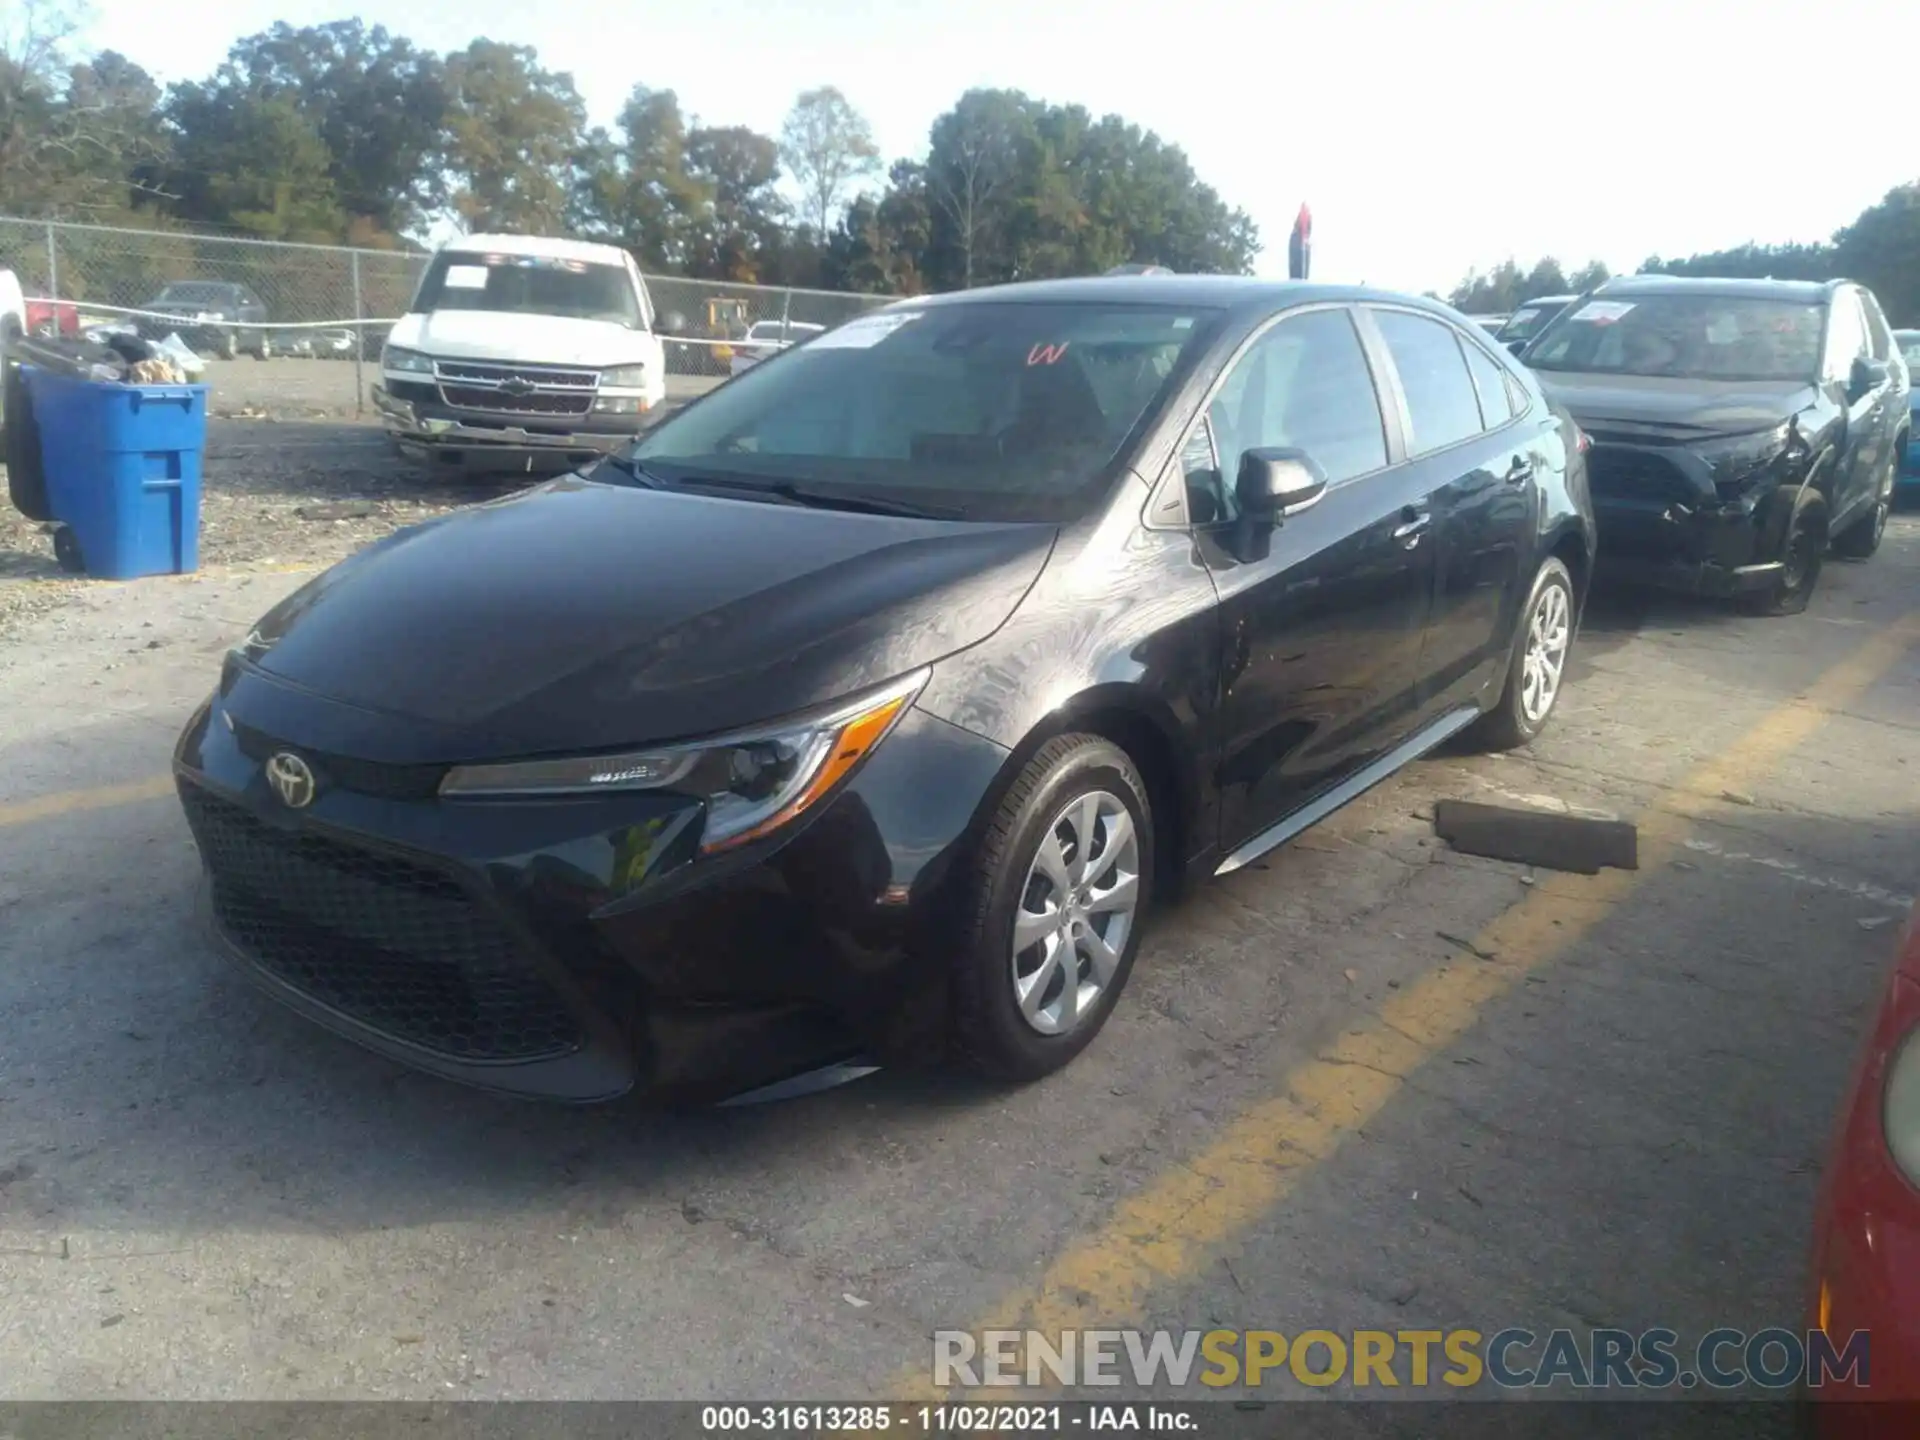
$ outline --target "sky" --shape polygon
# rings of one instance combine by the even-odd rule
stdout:
[[[1285,276],[1288,232],[1303,201],[1313,210],[1313,278],[1445,292],[1471,269],[1552,254],[1570,269],[1592,257],[1629,271],[1650,254],[1672,256],[1745,243],[1824,239],[1897,184],[1920,178],[1915,102],[1876,57],[1920,54],[1920,7],[1911,0],[1826,0],[1824,6],[1775,0],[1345,0],[1158,0],[595,0],[554,10],[520,0],[363,0],[357,14],[438,51],[460,48],[476,37],[536,46],[548,68],[571,72],[595,122],[609,123],[634,84],[674,90],[694,118],[775,133],[799,90],[833,83],[868,117],[887,158],[924,156],[930,123],[968,87],[1005,87],[1127,118],[1184,147],[1201,178],[1258,222],[1265,247],[1259,273]],[[121,50],[164,82],[206,75],[236,38],[283,20],[302,26],[354,14],[338,0],[193,0],[190,23],[147,0],[92,0],[88,45]]]

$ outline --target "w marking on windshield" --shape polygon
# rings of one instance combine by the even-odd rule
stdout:
[[[1040,365],[1051,365],[1058,362],[1066,352],[1071,342],[1063,342],[1057,345],[1037,344],[1030,349],[1026,362],[1029,367]]]

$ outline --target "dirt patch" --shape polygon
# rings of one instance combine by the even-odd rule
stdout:
[[[470,479],[430,472],[397,456],[377,426],[345,420],[317,421],[227,420],[212,418],[204,464],[200,548],[200,568],[210,571],[243,571],[290,567],[323,568],[398,529],[476,501],[493,498],[532,482],[525,477]],[[31,521],[9,508],[0,506],[0,642],[11,638],[32,618],[58,608],[95,582],[64,575],[54,559],[50,526]]]

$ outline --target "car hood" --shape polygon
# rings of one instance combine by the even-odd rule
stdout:
[[[1608,431],[1643,431],[1679,440],[1763,431],[1800,412],[1814,400],[1814,387],[1802,382],[1708,381],[1536,370],[1534,374],[1550,398],[1563,405],[1583,428],[1604,435]]]
[[[454,762],[644,745],[729,730],[842,699],[981,641],[1002,625],[1038,576],[1056,535],[1053,526],[976,524],[856,514],[602,484],[572,475],[507,500],[476,506],[394,535],[311,581],[265,616],[247,643],[249,682],[228,687],[233,717],[288,742],[389,763]]]
[[[396,347],[419,350],[437,358],[579,365],[597,367],[631,363],[646,357],[653,339],[648,333],[610,322],[553,316],[465,310],[445,310],[428,315],[410,314],[396,324],[387,340]]]

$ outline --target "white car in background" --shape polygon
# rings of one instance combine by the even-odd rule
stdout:
[[[750,326],[745,338],[733,345],[729,372],[733,375],[738,375],[761,360],[823,332],[826,326],[774,320],[756,322]]]
[[[577,468],[631,440],[666,397],[664,351],[647,285],[632,258],[622,248],[566,240],[477,234],[449,243],[430,262],[407,312],[387,335],[373,397],[387,431],[403,454],[455,467],[490,470],[553,471]]]

